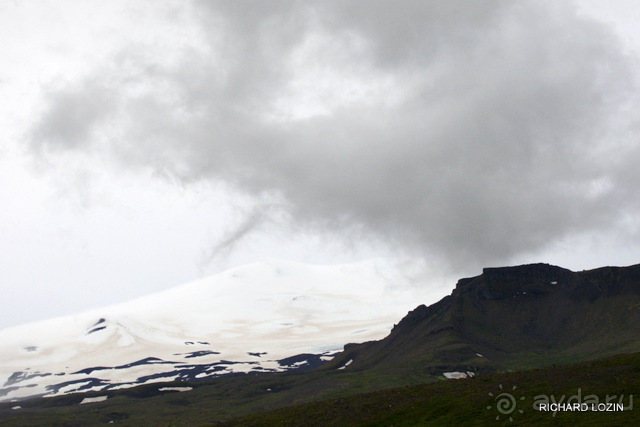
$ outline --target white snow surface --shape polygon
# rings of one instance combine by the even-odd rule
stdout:
[[[381,339],[409,311],[430,298],[419,282],[424,264],[417,260],[398,260],[378,259],[355,264],[320,266],[280,260],[271,260],[241,267],[128,302],[82,313],[0,330],[0,401],[43,395],[47,396],[78,391],[92,391],[126,387],[143,383],[179,379],[175,373],[188,365],[219,366],[204,370],[196,376],[201,378],[234,372],[248,372],[254,370],[284,370],[277,360],[304,353],[320,354],[325,361],[347,343]],[[172,375],[146,379],[141,377],[173,371]],[[127,365],[149,357],[158,358],[133,366]],[[54,386],[70,381],[77,382],[60,388]]]
[[[467,378],[467,374],[463,372],[460,372],[455,371],[451,372],[444,372],[443,374],[445,378],[450,379],[462,379]]]
[[[471,378],[475,376],[475,373],[470,371],[462,372],[455,371],[451,372],[443,372],[443,376],[448,379],[458,379]]]
[[[342,370],[349,366],[353,361],[353,359],[349,359],[344,365],[338,368],[338,370]]]
[[[193,388],[191,387],[163,387],[158,389],[160,391],[173,391],[184,392],[193,390]]]
[[[108,399],[108,396],[98,396],[96,397],[88,398],[84,398],[80,403],[80,404],[95,403],[105,401]]]

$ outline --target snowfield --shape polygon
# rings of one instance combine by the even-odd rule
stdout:
[[[0,330],[0,401],[77,392],[115,389],[151,382],[208,378],[231,373],[265,372],[298,369],[327,361],[346,344],[383,338],[405,314],[419,304],[435,300],[442,295],[428,295],[419,282],[425,269],[419,260],[375,260],[346,265],[317,266],[279,260],[271,260],[237,268],[155,294],[101,309]]]

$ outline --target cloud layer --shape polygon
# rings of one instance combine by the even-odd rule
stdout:
[[[272,206],[276,201],[301,225],[322,230],[358,230],[456,266],[471,262],[480,265],[502,262],[523,253],[530,253],[564,237],[617,227],[637,206],[638,129],[627,120],[637,90],[631,59],[625,56],[616,39],[602,27],[579,17],[568,5],[536,1],[491,1],[475,2],[299,1],[277,2],[194,2],[188,13],[198,37],[185,44],[132,44],[95,69],[83,81],[63,84],[47,92],[43,112],[32,128],[30,147],[38,154],[75,151],[112,156],[126,166],[150,168],[187,184],[203,180],[224,181]],[[254,210],[235,234],[231,233],[219,246],[229,248],[260,220]]]

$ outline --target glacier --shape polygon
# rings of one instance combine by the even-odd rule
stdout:
[[[313,265],[273,259],[235,268],[161,292],[104,308],[0,330],[0,402],[88,391],[103,391],[154,382],[207,379],[222,375],[273,372],[314,367],[330,359],[348,343],[380,339],[387,335],[395,322],[418,304],[437,300],[443,296],[423,285],[424,263],[417,259],[379,259],[344,265]]]

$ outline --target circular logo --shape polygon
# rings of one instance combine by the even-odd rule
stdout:
[[[501,383],[499,386],[500,391],[495,396],[493,392],[488,393],[490,397],[494,398],[495,407],[499,414],[496,416],[496,420],[500,420],[501,415],[509,418],[509,422],[514,420],[512,414],[516,411],[521,414],[525,411],[518,409],[518,402],[525,400],[524,396],[516,398],[512,392],[516,392],[517,386],[513,386],[511,392],[503,391],[503,387]],[[488,405],[486,409],[493,409],[494,405]]]

